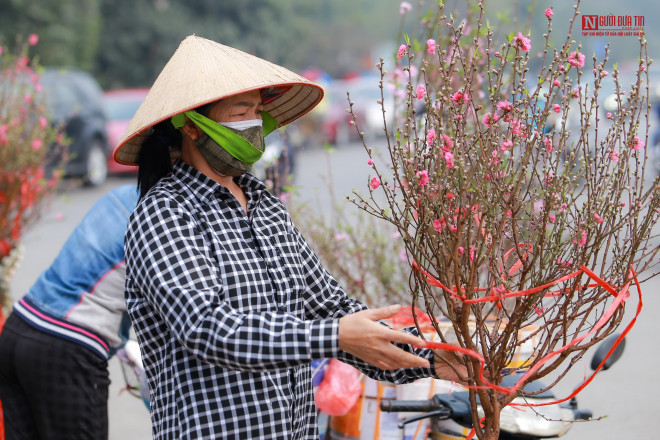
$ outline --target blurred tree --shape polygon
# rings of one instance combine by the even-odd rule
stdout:
[[[103,32],[94,72],[104,87],[137,86],[150,85],[184,36],[194,34],[220,42],[299,71],[311,66],[321,68],[333,76],[339,77],[350,71],[372,68],[376,61],[370,62],[373,49],[385,38],[392,38],[392,30],[378,23],[398,23],[398,0],[342,0],[314,3],[301,0],[244,0],[240,2],[220,2],[213,0],[191,0],[184,3],[165,0],[154,0],[138,2],[131,0],[102,0]]]
[[[147,86],[151,84],[160,70],[176,48],[186,32],[181,23],[189,22],[191,18],[187,7],[181,2],[170,2],[166,0],[135,1],[131,0],[102,0],[101,8],[103,19],[102,31],[103,37],[100,43],[93,72],[104,88],[115,88],[127,86]]]
[[[0,44],[11,46],[17,37],[37,33],[41,39],[34,52],[44,65],[74,66],[92,72],[104,88],[135,86],[148,86],[186,35],[196,34],[240,49],[298,71],[311,67],[318,67],[337,79],[349,73],[372,69],[380,56],[389,57],[398,46],[397,36],[409,30],[406,16],[402,27],[399,11],[400,0],[340,0],[313,2],[302,0],[245,0],[239,1],[189,0],[185,2],[168,0],[0,0]],[[497,17],[520,23],[523,28],[535,30],[544,19],[542,12],[545,7],[554,7],[557,36],[562,34],[566,16],[572,12],[572,2],[565,3],[554,0],[488,0]],[[660,31],[651,26],[653,13],[657,8],[655,0],[638,0],[633,4],[623,4],[615,0],[583,0],[582,9],[585,13],[647,15],[646,37],[653,43]],[[637,43],[635,38],[612,38],[612,61],[629,56],[628,45]],[[585,52],[600,51],[605,42],[590,36],[585,42]],[[462,0],[447,0],[449,10],[462,7]],[[412,3],[414,10],[433,0],[420,0]],[[650,44],[649,55],[653,57],[657,46]],[[392,53],[377,51],[384,46],[388,47]],[[532,9],[535,13],[532,21],[528,21]]]
[[[5,41],[11,48],[18,37],[24,40],[31,34],[37,34],[41,40],[33,49],[33,55],[45,66],[67,66],[88,70],[92,68],[97,53],[100,25],[100,0],[1,0],[0,5],[0,41]]]
[[[181,2],[164,0],[1,0],[0,5],[0,39],[8,43],[18,35],[26,36],[36,32],[40,37],[40,43],[35,49],[43,64],[71,66],[91,71],[105,88],[149,85],[185,36],[195,34],[232,46],[299,71],[308,67],[318,67],[335,77],[340,77],[349,72],[373,68],[377,60],[372,53],[385,39],[394,40],[399,22],[399,0],[335,0],[331,2],[309,2],[302,0],[244,0],[240,1],[192,0]]]

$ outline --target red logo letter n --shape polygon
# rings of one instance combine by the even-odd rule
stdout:
[[[598,15],[583,15],[582,18],[582,29],[585,30],[598,30]]]

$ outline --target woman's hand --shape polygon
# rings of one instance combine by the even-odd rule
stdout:
[[[458,354],[458,357],[446,350],[434,350],[434,368],[438,378],[459,383],[465,385],[467,382],[467,368],[462,360],[462,356]]]
[[[401,306],[397,305],[375,309],[365,310],[339,318],[339,348],[376,367],[385,370],[420,367],[429,369],[430,365],[428,360],[407,352],[392,344],[393,342],[418,346],[423,346],[424,342],[421,338],[385,327],[376,321],[392,317],[400,310]]]

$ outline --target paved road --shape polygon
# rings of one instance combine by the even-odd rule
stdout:
[[[595,416],[608,416],[602,421],[576,424],[565,438],[569,440],[586,439],[615,440],[628,439],[649,440],[658,438],[655,418],[660,411],[660,385],[656,373],[660,364],[660,353],[656,339],[660,331],[660,320],[655,312],[660,309],[660,279],[655,278],[643,286],[644,309],[628,340],[624,357],[610,370],[600,376],[579,395],[580,406],[592,409]],[[95,189],[79,188],[58,197],[44,217],[25,237],[25,256],[12,284],[14,296],[18,296],[27,289],[36,277],[52,260],[68,235],[89,208],[103,193],[116,186],[134,182],[132,178],[112,178],[103,187]],[[298,158],[296,183],[298,201],[307,201],[312,209],[327,209],[332,199],[326,183],[331,182],[336,199],[341,200],[355,188],[366,189],[368,169],[365,153],[360,146],[350,145],[338,149],[329,155],[320,149],[301,152]],[[123,381],[118,361],[114,358],[110,364],[112,382],[109,401],[110,423],[110,440],[150,439],[150,426],[148,413],[141,401],[121,391]],[[577,385],[588,370],[588,361],[577,366],[556,390],[558,396],[565,396]],[[628,307],[631,314],[634,307]]]

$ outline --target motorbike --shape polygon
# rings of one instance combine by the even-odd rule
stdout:
[[[138,342],[133,339],[129,339],[123,347],[118,350],[117,354],[126,385],[125,389],[132,395],[142,400],[146,407],[150,410],[149,391]]]
[[[591,419],[592,415],[591,410],[579,408],[576,397],[558,404],[555,396],[550,389],[542,392],[546,387],[541,381],[537,380],[527,384],[520,395],[508,406],[502,409],[500,421],[500,440],[531,440],[560,437],[568,431],[574,421]],[[439,393],[427,400],[382,400],[380,406],[381,411],[403,413],[421,413],[403,420],[398,424],[398,428],[403,431],[407,425],[426,419],[430,419],[430,430],[428,438],[454,440],[466,439],[472,429],[472,417],[468,390],[449,393]],[[602,362],[601,371],[609,369],[622,355],[625,344],[624,338],[608,358],[607,355],[615,345],[619,335],[614,335],[602,342],[592,357],[590,368],[595,371]],[[500,385],[507,387],[513,387],[525,371],[517,371],[502,378]],[[532,404],[548,404],[543,406],[526,406]]]

